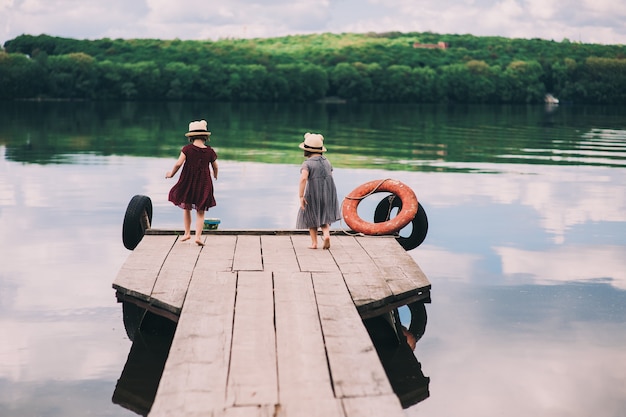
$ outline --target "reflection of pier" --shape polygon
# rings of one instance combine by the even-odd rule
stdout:
[[[360,237],[334,235],[331,250],[310,250],[308,234],[293,232],[251,232],[217,231],[208,233],[204,247],[178,242],[175,234],[150,230],[124,264],[113,284],[119,299],[178,322],[149,416],[222,415],[346,416],[379,415],[402,415],[402,405],[394,391],[379,358],[384,356],[379,347],[375,349],[362,320],[382,315],[393,316],[396,307],[411,303],[429,301],[431,285],[418,266],[393,237]],[[427,382],[425,378],[419,396],[427,397]],[[395,332],[403,342],[402,332]]]
[[[403,408],[407,408],[429,397],[429,383],[430,379],[423,374],[420,363],[414,354],[415,344],[424,334],[426,323],[426,313],[424,301],[413,302],[408,306],[411,312],[411,325],[406,329],[400,322],[399,314],[397,310],[381,315],[366,319],[364,322],[380,358],[386,373],[394,391],[400,400]],[[399,337],[400,333],[406,335],[406,342]]]

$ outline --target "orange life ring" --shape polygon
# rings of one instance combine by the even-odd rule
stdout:
[[[355,189],[345,197],[342,206],[342,212],[343,218],[347,225],[354,231],[369,235],[383,235],[394,234],[411,222],[416,215],[418,208],[418,201],[416,196],[411,188],[399,181],[391,179],[371,181],[361,185]],[[359,217],[357,210],[359,204],[365,197],[378,192],[389,192],[395,194],[402,202],[402,207],[395,217],[386,221],[378,223],[367,222]]]

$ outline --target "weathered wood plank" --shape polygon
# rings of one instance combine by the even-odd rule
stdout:
[[[213,417],[276,417],[276,406],[267,406],[250,406],[230,407],[226,409],[221,412],[215,413]]]
[[[421,269],[406,251],[394,239],[378,237],[357,237],[356,239],[371,257],[383,274],[395,296],[414,293],[417,289],[430,288],[430,283]]]
[[[230,235],[218,235],[214,236],[210,235],[206,237],[205,244],[200,253],[196,267],[196,271],[199,268],[215,271],[233,271],[233,262],[237,237]]]
[[[184,242],[176,241],[162,267],[151,294],[152,299],[151,303],[161,308],[176,313],[180,313],[192,275],[195,266],[202,247],[196,245],[193,239]]]
[[[232,332],[236,287],[236,274],[228,272],[211,272],[205,269],[195,270],[178,325],[153,406],[149,416],[156,417],[207,415],[207,410],[222,410],[226,395],[226,389]]]
[[[327,352],[336,398],[376,396],[390,394],[394,394],[369,336],[351,299],[340,273],[312,273],[313,281]]]
[[[177,239],[177,236],[145,236],[130,254],[118,273],[113,283],[113,288],[126,295],[132,296],[144,301],[149,302],[151,293],[160,270],[169,252]]]
[[[316,416],[323,417],[344,416],[340,401],[335,398],[332,388],[326,355],[311,277],[311,273],[297,272],[275,272],[274,278],[276,337],[278,364],[280,415],[289,416]]]
[[[233,265],[233,270],[239,271],[243,270],[252,271],[263,271],[263,266],[261,253],[260,236],[245,235],[243,236],[238,236],[235,251]]]
[[[278,404],[276,343],[275,339],[273,285],[271,272],[238,271],[237,295],[234,320],[233,339],[227,393],[227,406],[268,405]]]
[[[394,417],[404,417],[405,415],[399,400],[395,394],[388,394],[388,395],[348,398],[344,398],[343,402],[347,417],[377,416]]]
[[[294,235],[291,237],[293,245],[300,267],[300,271],[311,272],[331,272],[338,271],[338,268],[329,250],[325,250],[321,249],[322,241],[318,242],[318,249],[309,249],[311,242],[309,235]]]
[[[377,269],[376,265],[361,245],[357,242],[353,236],[340,236],[332,237],[332,244],[330,251],[339,268],[342,273],[350,273],[375,272]]]
[[[298,271],[300,270],[299,266],[290,236],[286,235],[282,236],[265,235],[267,236],[261,236],[261,246],[263,261],[263,266],[265,270],[274,271]]]
[[[334,238],[334,244],[330,249],[333,257],[343,275],[344,279],[355,305],[360,309],[371,309],[383,305],[390,300],[394,296],[387,282],[376,264],[369,255],[357,241],[352,236],[339,236]]]

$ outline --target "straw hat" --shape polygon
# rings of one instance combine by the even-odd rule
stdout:
[[[184,135],[188,137],[193,136],[205,135],[208,136],[212,133],[208,131],[207,127],[207,123],[204,119],[199,121],[193,121],[189,123],[189,132]]]
[[[323,144],[324,138],[321,134],[316,134],[308,132],[304,134],[304,141],[298,146],[303,150],[314,153],[322,153],[327,151]]]

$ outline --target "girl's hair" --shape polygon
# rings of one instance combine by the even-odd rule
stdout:
[[[311,151],[304,150],[304,157],[308,157],[315,154],[314,152],[309,152]]]
[[[199,139],[203,140],[205,143],[209,138],[209,136],[207,135],[197,135],[193,136],[189,136],[188,138],[190,143],[193,143],[194,140]]]

